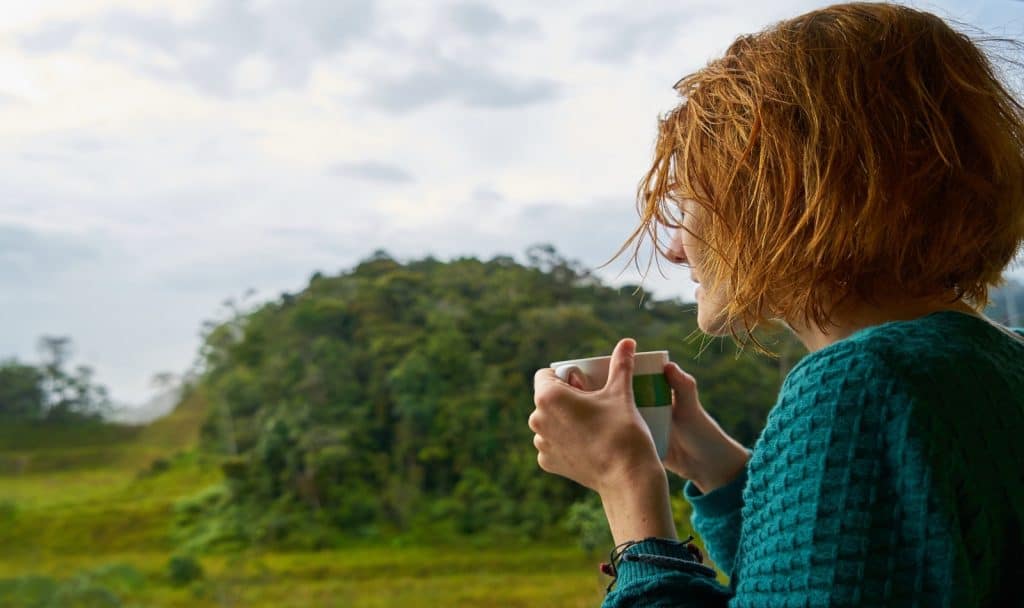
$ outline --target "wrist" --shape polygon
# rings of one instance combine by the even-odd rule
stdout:
[[[647,470],[635,470],[632,477],[624,479],[622,483],[603,488],[599,493],[614,541],[618,544],[626,541],[653,537],[671,539],[677,538],[669,500],[668,481],[661,466]]]
[[[694,476],[691,481],[704,495],[730,483],[742,473],[750,457],[750,452],[730,438],[731,444],[723,453],[717,455],[714,465],[700,467],[701,473]]]

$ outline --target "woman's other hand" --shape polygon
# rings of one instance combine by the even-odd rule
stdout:
[[[664,462],[665,468],[683,478],[691,480],[701,492],[706,493],[727,484],[739,475],[750,456],[749,452],[738,442],[725,433],[717,423],[704,409],[699,401],[696,380],[673,362],[665,366],[664,372],[673,392],[672,423],[669,436],[669,448]]]

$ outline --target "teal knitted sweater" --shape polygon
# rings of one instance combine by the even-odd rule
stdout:
[[[958,312],[939,312],[916,319],[871,327],[804,357],[789,373],[744,472],[730,484],[703,495],[689,482],[683,492],[693,506],[693,523],[715,563],[732,576],[726,588],[678,542],[649,539],[628,549],[619,565],[615,589],[605,597],[604,607],[649,606],[920,606],[1024,606],[1024,342],[979,318]]]

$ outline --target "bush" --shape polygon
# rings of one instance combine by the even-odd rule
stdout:
[[[161,457],[157,457],[150,462],[148,466],[141,470],[137,474],[137,478],[142,479],[159,475],[167,471],[171,468],[171,461],[166,458]]]
[[[157,475],[166,471],[171,468],[171,462],[166,458],[158,457],[150,463],[149,472],[152,475]]]
[[[54,599],[47,606],[66,608],[119,608],[123,605],[117,595],[102,586],[92,585],[84,581],[74,580],[62,585]]]
[[[589,554],[593,553],[611,545],[613,541],[602,506],[596,494],[592,494],[581,500],[572,504],[567,513],[564,525],[567,531],[576,536],[580,547]]]
[[[250,541],[249,524],[254,520],[254,514],[240,506],[230,504],[231,491],[223,484],[216,484],[207,487],[195,494],[176,501],[174,507],[174,519],[172,529],[172,537],[179,551],[188,552],[204,552],[217,549],[231,549],[246,546]]]
[[[199,561],[190,556],[182,555],[171,556],[168,562],[167,569],[169,581],[172,585],[180,587],[187,585],[192,582],[203,578],[203,571]]]
[[[462,478],[456,485],[452,493],[457,505],[456,509],[457,521],[459,531],[465,534],[472,534],[477,533],[493,525],[504,504],[509,504],[508,500],[489,475],[477,468],[470,468],[464,474]]]
[[[11,579],[0,579],[0,605],[7,606],[49,606],[59,591],[59,583],[50,577],[30,575]]]
[[[145,584],[145,578],[133,565],[120,563],[104,564],[83,572],[79,574],[78,578],[94,587],[102,587],[118,594],[127,594],[139,591]]]
[[[0,523],[8,524],[14,521],[18,512],[18,504],[12,499],[2,499],[0,502]]]
[[[246,458],[237,456],[225,457],[220,463],[221,469],[227,479],[238,482],[247,480],[248,475],[250,471],[250,466],[249,462]]]
[[[101,566],[91,570],[80,572],[68,580],[59,581],[45,576],[29,575],[11,579],[0,580],[0,606],[43,608],[119,608],[123,605],[117,593],[138,590],[144,582],[141,574],[131,566],[117,564]]]

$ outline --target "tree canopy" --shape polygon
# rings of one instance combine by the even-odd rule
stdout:
[[[251,517],[286,521],[297,512],[345,535],[373,529],[446,524],[455,532],[471,533],[497,526],[533,533],[558,522],[587,491],[575,484],[540,472],[526,421],[532,407],[532,376],[552,360],[609,353],[619,337],[634,336],[642,350],[668,349],[675,360],[699,379],[705,405],[741,442],[752,443],[773,403],[781,376],[778,361],[747,353],[738,356],[731,343],[698,340],[692,305],[637,297],[634,287],[616,288],[605,285],[578,264],[560,257],[552,247],[531,247],[526,266],[504,256],[485,261],[467,258],[444,262],[429,258],[402,263],[381,251],[333,278],[316,273],[306,288],[210,326],[203,346],[203,372],[199,385],[213,402],[203,433],[205,449],[222,457],[230,489],[214,503],[223,507],[272,504]],[[288,534],[289,525],[260,528],[264,542]]]

